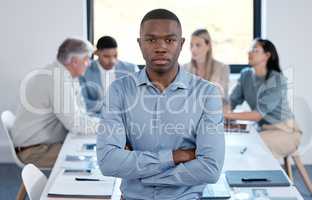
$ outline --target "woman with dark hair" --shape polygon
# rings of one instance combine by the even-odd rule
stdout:
[[[251,108],[251,112],[230,112],[224,114],[225,119],[232,120],[248,120],[257,122],[261,131],[260,134],[262,138],[272,152],[275,157],[278,158],[288,155],[296,150],[300,142],[300,138],[301,132],[295,122],[294,117],[289,107],[287,97],[287,80],[283,75],[279,63],[279,56],[273,43],[268,40],[257,38],[254,41],[248,57],[251,68],[242,69],[241,75],[236,86],[230,96],[231,107],[232,111],[238,105],[246,101]]]
[[[210,81],[219,86],[222,95],[224,100],[224,102],[228,102],[228,93],[229,75],[230,71],[229,66],[222,63],[218,61],[213,58],[212,41],[209,32],[205,29],[199,29],[192,33],[191,40],[190,49],[192,54],[192,58],[190,62],[184,65],[183,64],[183,68],[190,72],[199,76],[206,80]]]

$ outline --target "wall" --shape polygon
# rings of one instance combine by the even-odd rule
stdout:
[[[312,1],[308,0],[263,0],[262,25],[262,29],[263,37],[270,39],[277,47],[280,57],[282,66],[290,82],[292,97],[296,96],[305,100],[309,105],[310,109],[312,109],[312,91],[310,88],[312,85],[312,80],[310,77],[312,70],[311,64],[308,59],[312,52],[312,43],[310,38],[312,35],[312,28],[311,24],[312,14],[311,10],[312,6]],[[312,145],[308,151],[303,154],[304,163],[308,164],[312,164],[312,156],[308,156],[312,154]],[[312,120],[312,115],[311,118],[310,123],[301,124],[302,128],[311,126]],[[310,120],[300,119],[298,116],[297,120],[301,122]],[[292,105],[296,112],[296,104],[292,104]],[[312,134],[312,133],[306,132],[303,134]]]
[[[1,26],[0,37],[0,43],[2,48],[0,56],[0,111],[8,109],[15,111],[17,107],[19,83],[24,76],[33,69],[43,66],[53,61],[55,57],[58,45],[68,36],[73,36],[86,38],[86,28],[85,23],[86,19],[85,0],[55,0],[51,1],[43,0],[29,0],[25,1],[17,0],[6,0],[1,1],[0,12],[0,22]],[[0,162],[10,161],[7,145],[7,141],[4,135],[1,126],[0,129]]]

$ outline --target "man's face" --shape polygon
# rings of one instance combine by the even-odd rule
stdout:
[[[88,55],[86,55],[82,57],[73,57],[71,60],[69,65],[70,67],[71,72],[74,77],[78,77],[84,75],[85,72],[87,68],[90,64],[90,60]]]
[[[96,53],[97,57],[98,55],[99,61],[101,65],[104,69],[109,70],[113,68],[113,67],[117,62],[117,48],[110,48],[108,49],[97,50]]]
[[[178,65],[178,58],[184,42],[184,38],[180,37],[182,36],[181,29],[178,25],[176,21],[171,20],[157,19],[153,19],[144,22],[141,27],[140,33],[140,37],[138,40],[143,56],[146,62],[146,66],[150,68],[153,71],[159,73],[164,73],[168,71],[174,67]]]

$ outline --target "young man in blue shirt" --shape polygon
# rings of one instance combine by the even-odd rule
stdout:
[[[107,176],[113,176],[122,178],[121,192],[126,200],[143,199],[198,199],[207,183],[215,183],[218,179],[223,167],[224,157],[224,140],[222,102],[220,92],[216,86],[179,68],[178,58],[184,42],[181,25],[176,15],[166,9],[156,9],[147,13],[141,22],[139,44],[147,67],[133,75],[119,79],[112,84],[102,110],[102,122],[98,130],[97,141],[97,151],[98,163],[103,174]],[[131,145],[131,150],[124,148]]]
[[[103,36],[98,40],[95,53],[99,58],[91,62],[91,64],[86,71],[84,75],[79,78],[80,83],[82,87],[82,92],[86,106],[88,112],[95,114],[99,114],[101,110],[103,103],[103,98],[109,87],[112,82],[117,79],[135,72],[138,71],[138,66],[118,59],[118,46],[117,42],[113,37],[109,36]]]

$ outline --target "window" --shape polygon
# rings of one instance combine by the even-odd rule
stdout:
[[[95,44],[100,37],[104,35],[110,35],[116,38],[119,46],[118,50],[120,59],[138,64],[145,64],[136,40],[139,36],[139,27],[142,17],[149,11],[156,8],[164,8],[173,11],[179,18],[181,22],[183,31],[183,36],[186,40],[182,51],[180,55],[179,62],[182,64],[190,61],[190,36],[193,31],[199,28],[205,28],[210,32],[213,42],[213,54],[216,59],[231,65],[231,71],[235,73],[239,72],[241,68],[247,65],[247,51],[254,37],[260,36],[260,26],[261,0],[191,0],[151,0],[147,1],[137,0],[126,1],[122,0],[89,0],[88,3],[89,40]]]

